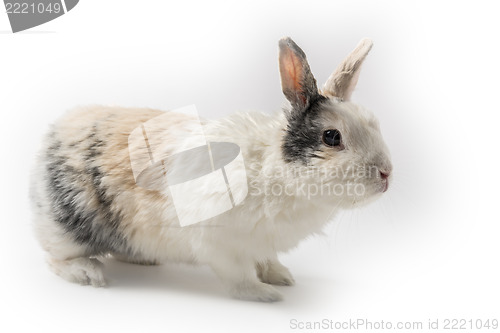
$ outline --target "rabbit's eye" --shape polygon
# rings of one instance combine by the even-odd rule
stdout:
[[[332,147],[340,146],[342,140],[341,135],[339,131],[335,129],[330,129],[323,132],[323,138],[322,138],[325,145]]]

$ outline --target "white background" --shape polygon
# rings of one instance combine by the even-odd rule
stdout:
[[[58,19],[22,33],[12,34],[6,14],[0,12],[0,95],[2,164],[0,249],[1,260],[1,331],[74,332],[102,331],[143,332],[175,332],[188,331],[291,332],[290,319],[305,321],[363,319],[374,321],[420,321],[453,319],[500,319],[498,184],[498,97],[499,83],[498,12],[494,2],[356,1],[271,1],[231,2],[82,0],[72,11]],[[367,59],[353,100],[376,112],[394,159],[395,180],[383,199],[361,210],[345,212],[325,230],[325,236],[306,240],[300,247],[281,257],[296,278],[296,286],[279,288],[286,298],[282,303],[266,304],[238,301],[227,297],[214,274],[205,267],[166,265],[149,268],[107,261],[109,286],[102,290],[70,284],[50,273],[44,262],[44,255],[33,237],[27,192],[29,173],[40,138],[50,123],[68,109],[78,105],[102,104],[170,109],[195,103],[203,117],[217,118],[239,110],[278,111],[283,103],[277,67],[277,40],[289,35],[305,50],[314,73],[321,84],[362,37],[372,38],[375,46]]]

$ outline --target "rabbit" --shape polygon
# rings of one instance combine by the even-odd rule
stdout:
[[[167,123],[149,143],[167,154],[199,139],[195,119],[182,114],[151,109],[98,106],[80,107],[68,112],[53,124],[44,140],[31,178],[30,193],[35,217],[34,226],[36,236],[47,255],[47,262],[52,271],[68,281],[96,287],[105,286],[102,258],[110,257],[131,263],[153,265],[169,262],[177,262],[208,265],[220,279],[230,296],[243,300],[272,302],[282,300],[282,294],[272,285],[291,286],[295,281],[288,269],[279,262],[278,255],[294,248],[305,238],[322,233],[323,228],[341,210],[357,207],[377,199],[387,190],[392,178],[392,166],[388,149],[382,137],[378,120],[370,112],[350,100],[358,79],[361,66],[372,46],[371,40],[363,39],[319,89],[303,51],[290,37],[279,39],[279,68],[282,90],[287,102],[282,111],[273,115],[256,112],[242,112],[217,120],[200,120],[207,141],[235,143],[239,148],[245,164],[233,171],[231,194],[245,198],[231,209],[196,224],[181,226],[168,187],[160,184],[158,167],[145,174],[144,186],[139,186],[133,174],[128,141],[131,132],[145,122],[160,116],[167,117]],[[198,212],[209,209],[208,204],[190,202],[190,194],[206,199],[201,202],[212,202],[222,194],[208,181],[193,192],[181,194],[181,198],[191,211]]]

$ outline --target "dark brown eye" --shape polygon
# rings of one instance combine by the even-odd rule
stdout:
[[[323,132],[323,138],[322,138],[325,145],[332,147],[340,146],[342,141],[341,135],[339,131],[335,129],[330,129]]]

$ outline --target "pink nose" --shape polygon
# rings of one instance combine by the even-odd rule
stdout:
[[[380,177],[383,179],[387,179],[389,176],[389,174],[384,172],[380,171]]]

